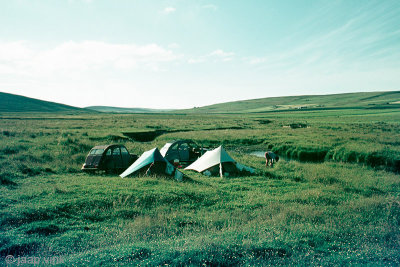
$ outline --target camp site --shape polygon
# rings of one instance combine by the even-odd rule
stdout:
[[[315,265],[398,265],[399,245],[399,186],[400,156],[397,143],[400,138],[399,107],[383,104],[400,98],[399,91],[388,94],[374,93],[384,101],[381,108],[327,109],[320,112],[294,109],[278,112],[225,114],[219,113],[201,113],[199,109],[165,114],[111,113],[94,113],[89,111],[1,113],[0,127],[1,199],[1,257],[9,255],[59,255],[69,265],[131,264],[136,265],[295,265],[299,262]],[[272,166],[266,166],[265,151],[272,151],[281,158]],[[152,141],[136,141],[136,133],[147,134]],[[32,100],[24,98],[26,108]],[[96,165],[97,169],[81,170]],[[104,165],[112,168],[106,172]],[[290,127],[299,124],[305,127]]]
[[[314,267],[349,266],[400,266],[400,0],[263,0],[259,1],[227,0],[117,0],[2,0],[0,4],[0,266],[168,266],[191,267],[306,266]]]

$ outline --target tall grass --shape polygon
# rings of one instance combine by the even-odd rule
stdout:
[[[64,255],[70,264],[112,264],[115,260],[120,263],[165,264],[209,264],[224,265],[247,264],[295,264],[298,260],[318,264],[370,263],[379,265],[384,258],[388,264],[398,264],[398,217],[400,210],[397,193],[400,184],[396,175],[358,167],[350,164],[305,164],[284,161],[272,169],[258,171],[271,173],[268,178],[263,175],[228,179],[206,178],[191,172],[186,172],[193,180],[181,183],[155,178],[120,179],[119,177],[79,175],[57,175],[27,178],[20,183],[18,191],[11,189],[3,189],[3,203],[9,203],[2,210],[1,223],[3,231],[2,255],[14,254],[29,255]]]
[[[400,204],[398,176],[395,172],[399,155],[398,144],[400,128],[391,116],[375,114],[368,119],[357,114],[347,114],[345,119],[339,120],[336,116],[304,115],[297,120],[306,121],[309,128],[290,129],[283,126],[296,122],[295,116],[281,113],[274,116],[252,115],[248,117],[195,115],[141,115],[65,116],[53,117],[41,115],[41,120],[31,118],[39,115],[23,114],[19,120],[6,119],[0,121],[0,253],[3,258],[8,255],[63,255],[67,265],[122,265],[127,264],[152,265],[305,265],[398,265]],[[142,177],[122,179],[116,176],[81,174],[79,170],[91,146],[117,142],[125,145],[131,153],[139,153],[178,138],[190,138],[205,146],[225,145],[236,160],[256,169],[256,174],[248,177],[210,178],[188,171],[184,173],[191,178],[181,183],[155,177]],[[121,133],[155,128],[172,130],[189,129],[193,131],[167,133],[150,142],[134,142]],[[281,160],[274,168],[265,168],[264,159],[251,156],[247,152],[270,149],[296,161]]]

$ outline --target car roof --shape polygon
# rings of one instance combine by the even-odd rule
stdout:
[[[175,140],[171,142],[171,145],[175,145],[177,143],[181,144],[182,143],[195,143],[195,142],[189,139],[181,139],[179,140]]]
[[[173,146],[177,144],[179,144],[179,145],[183,143],[192,143],[196,144],[195,142],[189,139],[182,139],[178,140],[174,140],[165,144],[160,151],[163,156],[165,156],[166,152]]]
[[[109,145],[99,145],[92,148],[93,149],[103,149],[105,150],[111,147],[124,147],[123,145],[111,144]]]

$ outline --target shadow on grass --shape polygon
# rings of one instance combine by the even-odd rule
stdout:
[[[36,251],[40,245],[39,243],[35,242],[25,242],[27,243],[17,244],[5,244],[1,246],[3,247],[0,251],[0,257],[5,257],[8,255],[18,256],[29,255]]]

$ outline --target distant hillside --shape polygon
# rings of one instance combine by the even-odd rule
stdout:
[[[71,106],[36,99],[23,96],[6,93],[0,92],[0,112],[94,112],[88,110]]]
[[[400,91],[392,91],[388,92],[377,92],[353,93],[326,95],[310,95],[298,96],[276,97],[247,100],[223,103],[191,109],[181,111],[181,112],[196,113],[248,113],[267,112],[289,110],[296,110],[301,109],[308,110],[336,108],[400,108]]]
[[[157,109],[137,108],[125,108],[106,106],[90,106],[85,108],[88,109],[100,112],[115,113],[152,113],[167,112],[172,110],[161,109]]]
[[[13,94],[5,93],[0,92],[0,112],[95,112],[118,113],[160,113],[165,112],[188,113],[246,113],[269,112],[291,110],[311,110],[339,108],[400,108],[400,91],[391,91],[387,92],[348,93],[344,94],[320,95],[289,96],[285,97],[276,97],[256,99],[239,101],[223,103],[191,109],[183,110],[159,109],[135,108],[125,108],[105,106],[91,106],[84,109],[57,103],[40,100]]]

